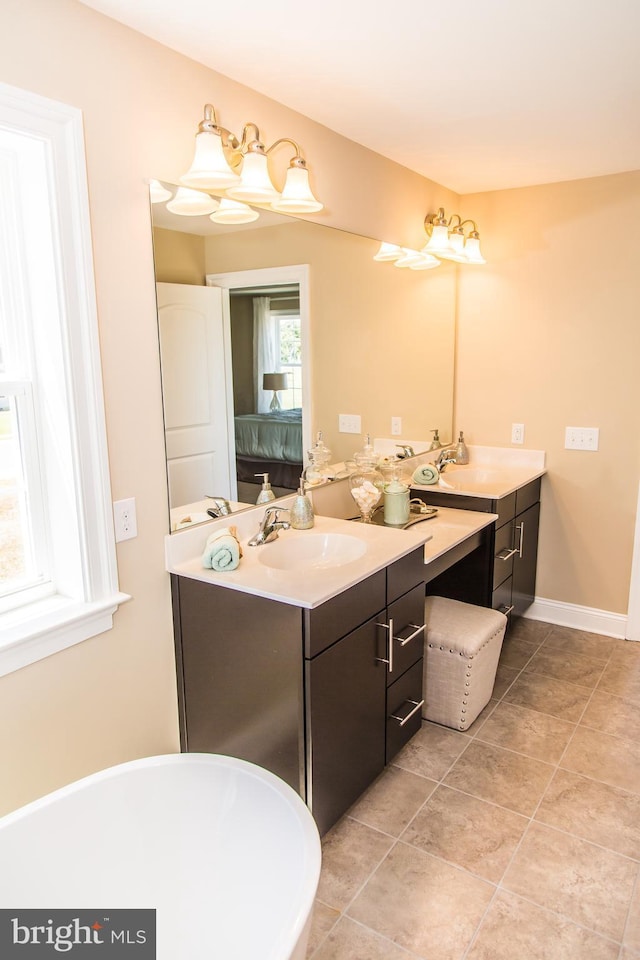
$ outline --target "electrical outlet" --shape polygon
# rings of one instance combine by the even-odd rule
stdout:
[[[565,449],[572,449],[586,451],[597,451],[599,444],[599,428],[567,427],[565,430]]]
[[[391,436],[401,436],[402,430],[402,417],[391,417]]]
[[[520,423],[512,423],[511,440],[512,444],[524,444],[524,435],[525,429],[524,424]]]
[[[113,508],[116,542],[134,538],[137,536],[137,528],[135,498],[131,498],[113,502]]]
[[[339,432],[346,433],[361,434],[361,416],[352,414],[339,414]]]

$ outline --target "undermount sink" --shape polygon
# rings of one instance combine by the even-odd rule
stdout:
[[[285,534],[275,542],[264,546],[260,553],[259,562],[273,569],[290,571],[314,569],[318,570],[339,567],[359,559],[366,551],[366,543],[356,537],[347,534],[329,533],[322,534],[306,533],[293,539]]]

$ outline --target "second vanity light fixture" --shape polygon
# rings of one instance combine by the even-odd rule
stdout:
[[[373,259],[384,262],[393,262],[396,267],[407,267],[414,270],[424,270],[439,266],[442,258],[462,264],[482,264],[487,263],[480,250],[480,239],[476,222],[469,219],[464,220],[456,213],[447,219],[444,208],[440,207],[436,214],[428,214],[424,222],[429,239],[425,246],[419,251],[383,242]]]
[[[207,103],[204,108],[204,118],[199,124],[192,167],[179,179],[187,188],[224,192],[224,199],[246,203],[268,204],[274,210],[287,213],[316,213],[324,207],[312,193],[309,183],[309,173],[299,145],[289,137],[280,138],[268,147],[262,142],[257,124],[250,122],[245,124],[240,138],[218,124],[214,107]],[[295,152],[287,170],[284,186],[281,193],[273,186],[268,167],[268,156],[280,144],[290,144]]]

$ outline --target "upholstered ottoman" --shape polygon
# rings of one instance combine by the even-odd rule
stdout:
[[[495,610],[441,597],[426,597],[425,606],[426,639],[424,661],[424,718],[460,730],[466,730],[490,700],[493,689],[499,657],[507,623],[505,615]]]

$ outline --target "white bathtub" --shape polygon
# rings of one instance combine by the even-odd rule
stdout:
[[[152,757],[119,765],[77,781],[0,819],[0,908],[156,908],[157,960],[303,960],[321,860],[318,831],[306,806],[293,790],[273,774],[242,760],[209,754],[182,754]]]

